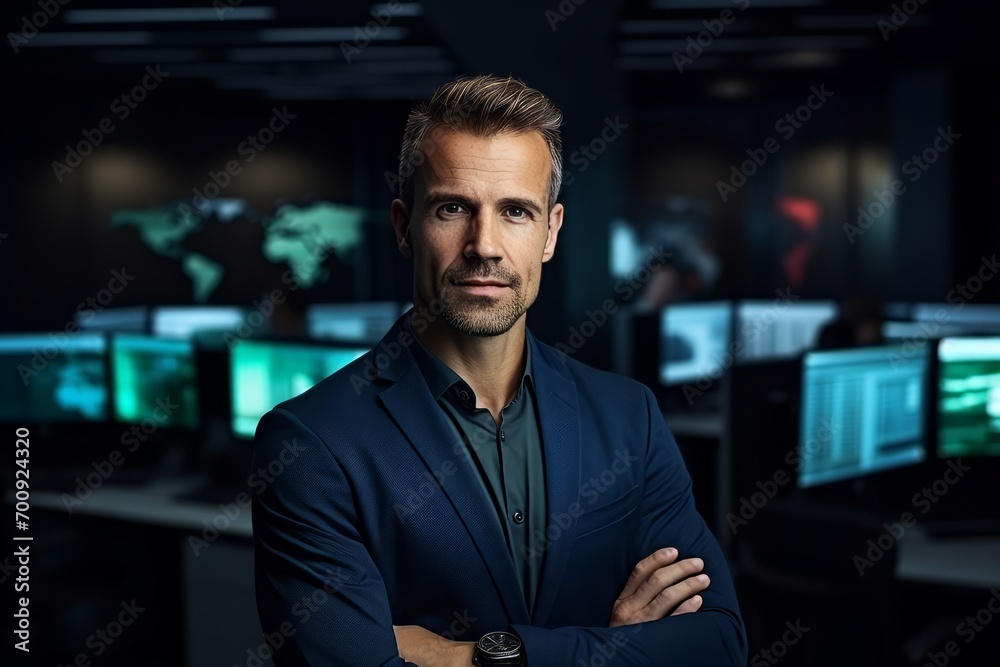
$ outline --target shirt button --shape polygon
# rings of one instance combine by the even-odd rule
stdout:
[[[513,520],[515,524],[520,525],[524,523],[524,516],[521,511],[516,511],[513,515]]]
[[[505,434],[503,430],[501,430],[500,433],[500,439],[502,442],[505,441]]]
[[[462,390],[459,394],[459,397],[461,401],[466,402],[469,400],[469,395],[466,391]]]

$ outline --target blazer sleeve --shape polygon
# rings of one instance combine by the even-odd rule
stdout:
[[[746,666],[748,657],[748,646],[731,576],[720,546],[695,508],[689,475],[674,439],[650,390],[643,386],[649,424],[643,497],[640,504],[640,524],[631,547],[636,562],[663,547],[672,546],[678,548],[679,558],[701,557],[704,561],[704,571],[712,581],[702,594],[704,604],[698,611],[644,623],[614,628],[568,627],[553,629],[513,624],[510,629],[521,637],[529,667],[549,667],[592,663],[591,659],[601,654],[607,662],[627,666],[713,667]]]
[[[252,482],[256,600],[262,628],[273,649],[273,662],[279,667],[296,667],[310,665],[355,667],[365,665],[402,667],[407,664],[399,657],[384,583],[360,537],[352,490],[341,468],[325,443],[290,412],[277,407],[262,418],[255,435]]]

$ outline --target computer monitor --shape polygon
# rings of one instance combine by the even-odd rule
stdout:
[[[925,406],[929,354],[926,348],[914,349],[903,346],[881,346],[868,348],[810,352],[803,356],[801,413],[799,435],[799,459],[797,485],[802,488],[857,478],[875,472],[917,463],[925,457]]]
[[[100,422],[108,420],[109,398],[105,334],[90,332],[73,335],[36,333],[0,335],[0,368],[4,369],[0,383],[0,423],[41,424]]]
[[[308,335],[314,338],[372,345],[377,344],[393,325],[400,315],[400,305],[395,302],[371,302],[365,303],[326,304],[309,306],[306,313]]]
[[[190,338],[201,332],[236,332],[244,320],[246,313],[243,308],[235,306],[166,306],[154,308],[152,315],[151,331],[156,336],[180,338]]]
[[[736,308],[736,335],[742,346],[741,361],[790,358],[815,347],[822,328],[837,318],[839,309],[836,303],[831,301],[795,301],[788,303],[771,300],[740,301]]]
[[[967,323],[924,321],[885,321],[881,328],[883,338],[888,342],[901,341],[908,341],[923,344],[928,340],[933,340],[949,336],[959,336],[970,333],[975,333],[976,328]]]
[[[912,304],[908,302],[900,302],[887,302],[882,306],[883,319],[890,321],[901,321],[910,320],[912,313]]]
[[[1000,333],[1000,304],[964,303],[919,303],[914,305],[912,313],[912,319],[917,322],[932,322],[964,326],[966,332]]]
[[[699,302],[668,305],[662,309],[660,320],[661,341],[660,350],[660,382],[665,385],[674,385],[696,381],[704,377],[715,379],[724,367],[731,340],[731,316],[732,306],[730,302]]]
[[[147,331],[149,316],[148,308],[141,306],[136,307],[108,308],[99,311],[89,309],[77,312],[75,316],[75,321],[84,331],[104,331],[113,332],[117,331],[142,332]]]
[[[150,422],[157,427],[194,429],[199,426],[198,389],[194,344],[191,340],[163,338],[144,335],[119,334],[112,337],[112,364],[115,419],[121,423],[138,424]]]
[[[370,347],[354,346],[337,346],[287,341],[241,340],[234,343],[231,354],[232,420],[231,426],[234,436],[252,438],[260,418],[277,404],[302,393],[323,379],[369,351]]]
[[[937,455],[943,457],[1000,456],[1000,337],[945,338],[939,342],[937,350],[938,365],[937,382]]]

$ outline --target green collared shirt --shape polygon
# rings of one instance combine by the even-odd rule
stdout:
[[[543,452],[531,374],[532,362],[530,345],[525,340],[526,354],[525,368],[517,393],[510,403],[501,410],[499,427],[488,409],[476,407],[476,396],[471,386],[452,369],[430,352],[415,335],[409,317],[404,320],[405,329],[413,336],[412,354],[438,404],[448,416],[457,438],[466,443],[479,472],[484,492],[492,501],[502,527],[530,614],[534,607],[545,547],[546,505]]]

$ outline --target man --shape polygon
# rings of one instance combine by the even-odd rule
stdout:
[[[253,511],[258,609],[278,665],[402,665],[404,660],[426,667],[500,664],[557,665],[745,665],[747,657],[745,634],[724,557],[693,504],[689,475],[650,390],[631,379],[589,368],[535,339],[525,327],[525,312],[537,296],[542,265],[553,256],[565,209],[556,200],[561,179],[560,113],[547,98],[513,78],[475,77],[446,84],[408,119],[400,163],[400,195],[390,210],[400,252],[414,264],[414,305],[370,353],[264,416],[256,430],[255,469],[294,451],[298,453],[256,498]]]

